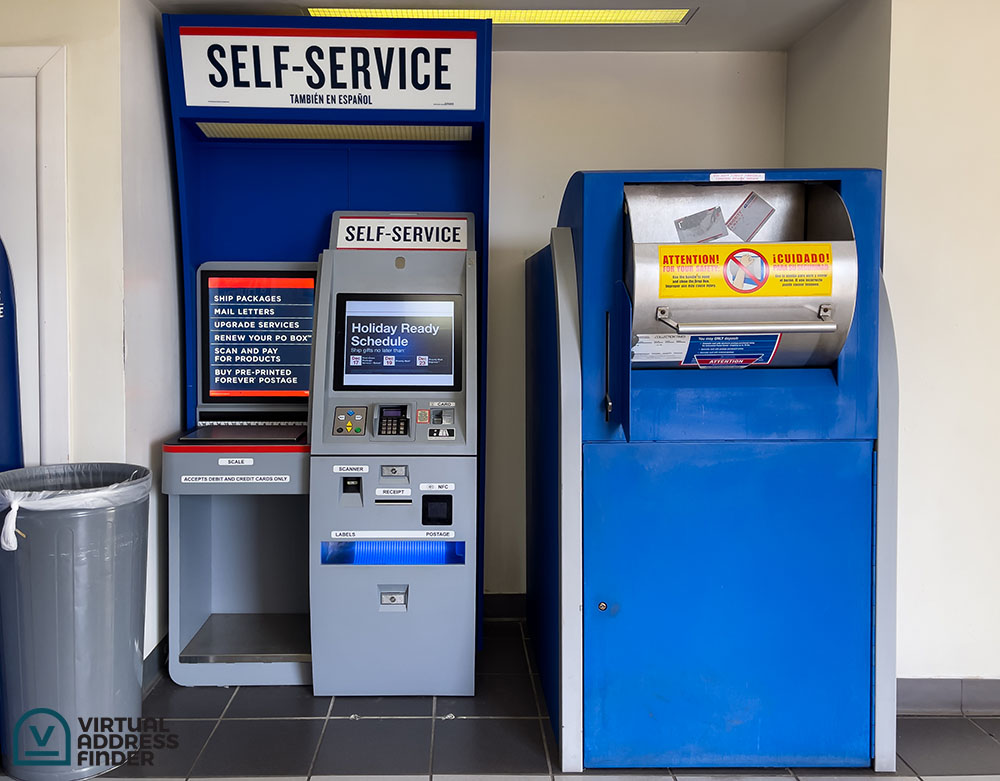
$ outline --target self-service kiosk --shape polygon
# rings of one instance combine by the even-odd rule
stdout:
[[[893,353],[886,306],[880,307],[881,174],[870,170],[786,170],[758,172],[580,172],[570,180],[550,245],[527,263],[527,393],[536,425],[528,429],[529,612],[562,767],[872,766],[891,770],[895,762]]]
[[[313,684],[317,695],[473,695],[476,628],[477,450],[477,305],[473,215],[339,212],[333,216],[330,249],[323,253],[318,287],[313,390],[310,411],[310,577]]]
[[[380,665],[380,693],[470,691],[479,556],[476,525],[482,523],[483,430],[475,425],[483,394],[486,252],[489,181],[491,26],[489,21],[166,14],[163,29],[177,172],[186,432],[163,445],[163,491],[169,495],[169,670],[174,681],[186,685],[310,684],[332,691],[333,666]],[[385,318],[434,325],[430,331],[363,334],[368,339],[406,340],[419,365],[407,365],[402,353],[386,352],[381,370],[373,371],[366,354],[352,352],[342,377],[334,372],[336,334],[325,330],[338,316],[330,280],[346,295],[341,318]],[[331,245],[331,214],[343,210],[415,210],[438,213],[411,224],[366,222]],[[324,262],[314,386],[310,369],[315,261],[329,245],[339,263]],[[310,452],[356,469],[323,474],[310,486]],[[332,515],[321,545],[312,543],[309,493],[315,515],[322,506]],[[335,529],[392,532],[390,537],[357,539],[331,536]],[[404,231],[391,250],[379,251],[379,226]],[[363,579],[374,573],[376,617],[366,626],[371,598]],[[312,440],[306,435],[309,394],[316,392]],[[322,406],[332,393],[344,410]]]

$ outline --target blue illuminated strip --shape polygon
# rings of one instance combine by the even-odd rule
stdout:
[[[466,543],[462,541],[420,540],[401,541],[385,540],[370,540],[366,541],[325,541],[321,543],[321,563],[340,565],[440,565],[464,564]]]

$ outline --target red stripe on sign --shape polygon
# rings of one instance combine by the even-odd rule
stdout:
[[[306,453],[310,452],[310,445],[279,445],[257,446],[209,445],[168,445],[163,445],[163,452],[178,453],[203,453],[207,452],[230,453],[277,453],[300,452]]]
[[[315,289],[315,280],[311,278],[270,278],[248,277],[208,277],[208,287],[212,289],[221,288],[250,288],[269,289],[273,288],[298,289]]]
[[[370,30],[354,29],[298,28],[205,27],[179,27],[180,36],[223,36],[268,37],[389,38],[414,39],[476,39],[477,35],[475,31],[454,30],[450,31],[391,30],[379,29]]]
[[[464,248],[444,247],[398,247],[398,245],[387,245],[376,247],[343,247],[339,246],[335,249],[339,251],[382,251],[397,248],[403,251],[452,251],[463,252],[468,251]]]
[[[274,390],[266,391],[241,391],[237,390],[227,391],[221,391],[213,390],[209,392],[209,397],[308,397],[309,391],[297,391],[293,390],[283,391]]]
[[[340,218],[343,221],[358,220],[386,220],[413,221],[436,220],[468,221],[467,217],[450,217],[444,216],[440,217],[424,216],[417,217],[399,216],[356,215],[346,215]]]

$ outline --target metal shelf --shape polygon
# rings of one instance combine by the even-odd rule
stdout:
[[[309,619],[308,614],[251,613],[247,614],[212,614],[179,655],[180,663],[262,663],[296,662],[309,663],[311,659]]]

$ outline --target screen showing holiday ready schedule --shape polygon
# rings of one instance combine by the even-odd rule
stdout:
[[[292,273],[270,272],[259,276],[208,275],[205,294],[208,319],[208,345],[204,354],[207,377],[207,400],[218,401],[279,400],[308,397],[309,390],[315,280],[313,273]]]
[[[368,297],[346,298],[340,301],[341,315],[339,320],[340,362],[337,381],[344,388],[417,387],[456,388],[456,344],[458,296],[403,297],[387,296],[378,299]]]

